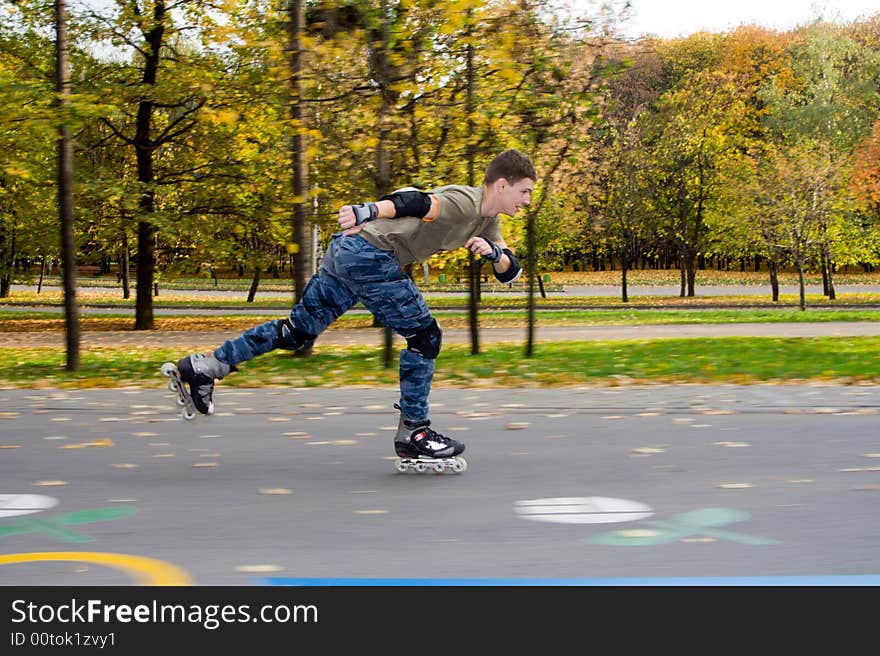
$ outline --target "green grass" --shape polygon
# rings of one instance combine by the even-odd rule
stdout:
[[[790,308],[654,309],[605,309],[563,310],[537,309],[537,323],[542,326],[579,325],[630,325],[819,322],[880,321],[880,310],[847,307],[839,309],[810,308],[806,311]],[[243,328],[287,314],[283,311],[261,315],[236,315],[231,312],[222,316],[160,316],[156,318],[157,328],[164,330],[201,330]],[[63,312],[55,312],[16,311],[0,310],[0,332],[63,330]],[[91,331],[132,329],[133,323],[132,314],[113,313],[97,315],[81,315],[82,330]],[[480,326],[485,327],[525,326],[526,316],[524,309],[487,311],[480,314]],[[462,328],[469,326],[466,311],[436,311],[443,327]],[[373,322],[369,316],[362,313],[349,313],[337,319],[334,328],[367,327]]]
[[[434,386],[514,388],[620,384],[633,382],[676,383],[749,383],[817,380],[852,383],[865,382],[880,383],[880,337],[837,338],[735,338],[641,340],[637,341],[536,343],[534,355],[526,358],[521,344],[500,344],[485,348],[482,354],[473,357],[466,346],[445,346],[437,362]],[[158,372],[163,361],[180,358],[180,350],[96,349],[82,351],[80,372],[66,372],[62,348],[0,349],[5,365],[0,372],[0,386],[58,388],[137,386],[152,388],[163,387],[167,382]],[[221,385],[243,387],[278,386],[304,387],[365,385],[370,386],[397,386],[397,367],[383,368],[381,348],[373,347],[327,347],[317,347],[312,357],[292,357],[288,352],[276,351],[243,364],[239,372],[224,379]]]

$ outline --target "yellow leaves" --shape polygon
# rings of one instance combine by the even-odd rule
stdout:
[[[503,80],[508,83],[513,84],[517,84],[522,80],[522,75],[520,71],[514,68],[502,68],[498,70],[498,76]]]
[[[236,125],[240,117],[240,112],[229,109],[215,110],[210,108],[206,108],[201,111],[200,118],[202,121],[221,125]]]
[[[216,25],[210,32],[211,39],[216,43],[221,44],[230,41],[236,36],[237,28],[231,25]]]
[[[379,142],[378,137],[374,136],[369,136],[364,138],[348,142],[346,145],[348,149],[354,152],[361,152],[367,149],[375,148]]]
[[[285,244],[286,250],[288,254],[295,254],[299,252],[299,245],[294,242],[289,242]]]
[[[6,174],[11,177],[17,177],[26,180],[32,179],[32,175],[28,170],[13,163],[7,165],[4,169]]]
[[[239,112],[232,110],[222,110],[215,113],[216,121],[219,123],[230,125],[233,125],[237,123],[239,118]]]

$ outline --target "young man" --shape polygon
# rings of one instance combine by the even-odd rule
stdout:
[[[197,411],[212,415],[214,381],[225,377],[240,363],[277,348],[300,350],[309,348],[329,324],[359,301],[385,325],[405,338],[408,346],[400,352],[399,373],[400,389],[398,429],[394,439],[396,452],[401,458],[450,458],[463,452],[465,445],[430,429],[428,400],[436,359],[441,347],[441,330],[418,289],[401,267],[423,261],[436,252],[464,247],[491,262],[497,279],[505,283],[514,281],[523,269],[501,236],[499,214],[515,215],[519,209],[530,204],[537,176],[530,158],[513,148],[496,156],[488,165],[482,187],[449,185],[422,192],[411,187],[398,190],[375,202],[341,206],[337,219],[342,232],[334,234],[319,271],[310,281],[288,318],[257,325],[210,353],[186,356],[177,362],[180,378],[188,387]]]

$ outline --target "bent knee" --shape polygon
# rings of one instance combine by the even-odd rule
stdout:
[[[301,351],[310,348],[313,344],[317,336],[308,334],[296,328],[289,319],[285,319],[278,322],[276,344],[276,348]]]
[[[442,338],[442,331],[435,318],[432,322],[426,327],[416,332],[410,336],[405,336],[407,343],[407,349],[418,354],[427,359],[435,359],[439,354],[441,348]]]

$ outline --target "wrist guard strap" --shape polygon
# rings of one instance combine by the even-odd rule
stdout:
[[[483,255],[482,257],[486,260],[494,264],[499,262],[502,256],[504,251],[495,243],[491,241],[487,240],[487,241],[492,248],[492,253],[489,255]]]
[[[352,205],[356,222],[356,226],[366,222],[375,220],[378,216],[378,207],[376,203],[372,202],[362,204]]]

